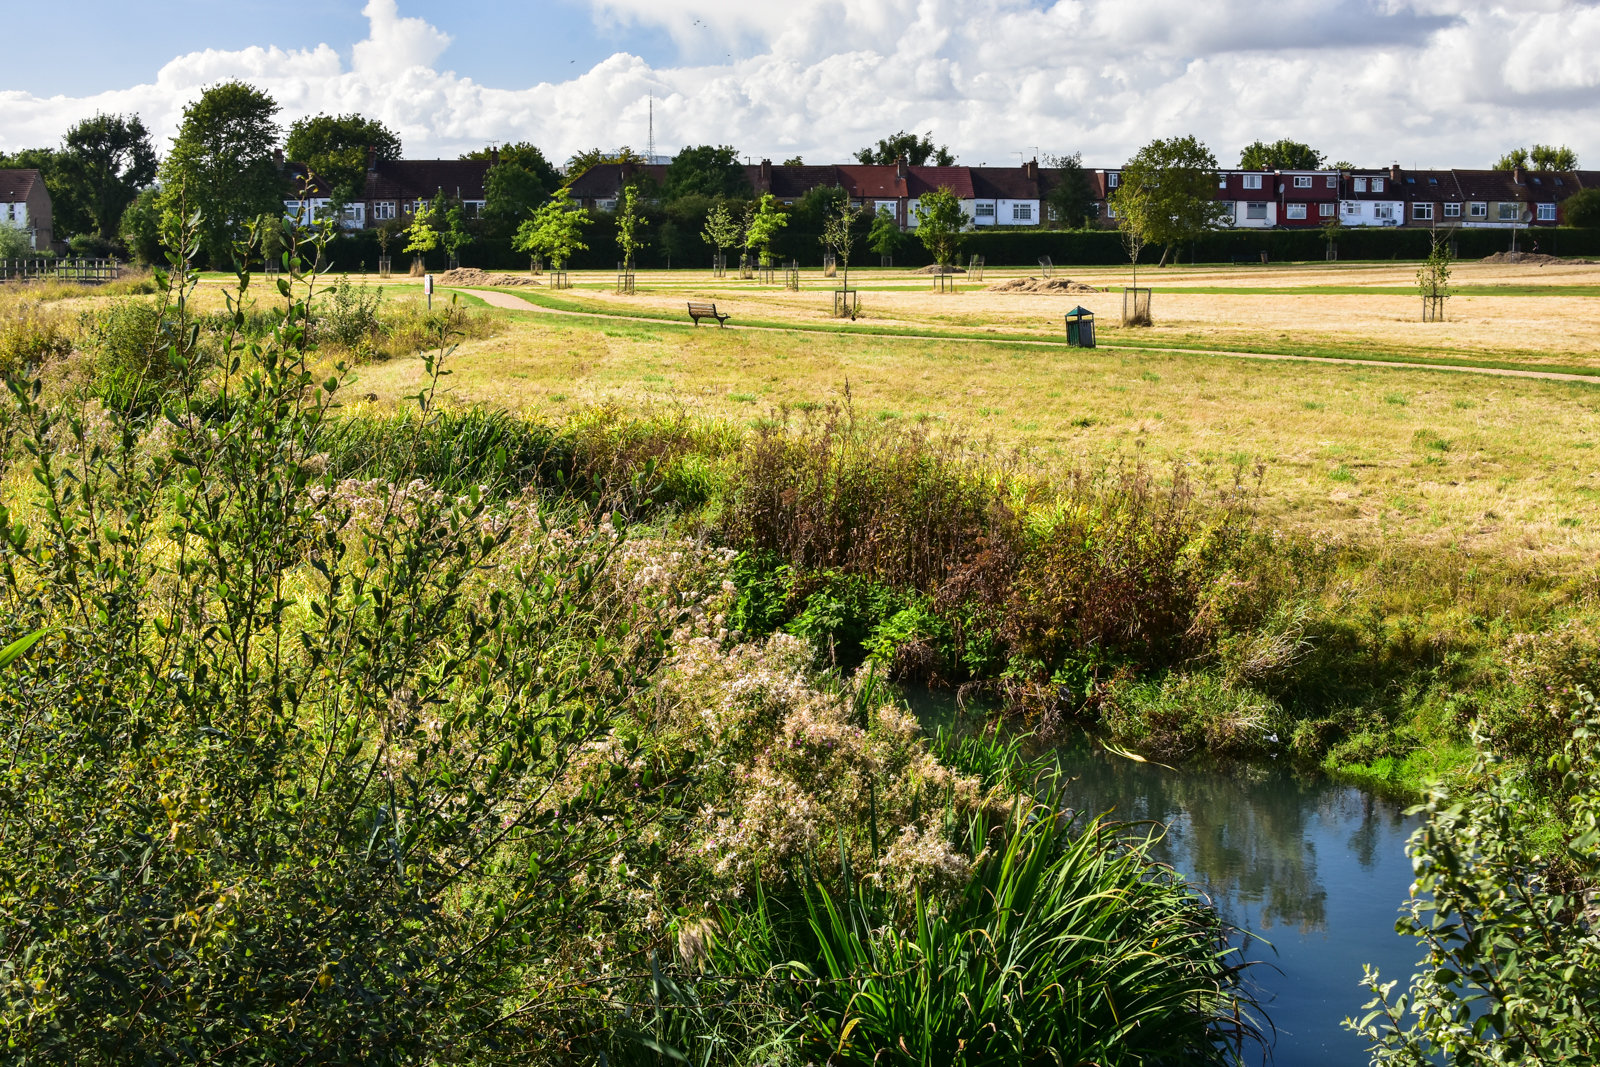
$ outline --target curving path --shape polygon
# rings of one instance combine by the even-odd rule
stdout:
[[[1575,382],[1600,385],[1600,369],[1592,375],[1559,372],[1371,360],[1348,357],[1328,357],[1181,348],[1100,344],[1098,348],[1134,352],[1153,352],[1260,360],[1337,364]],[[508,310],[537,312],[553,316],[606,319],[620,322],[686,326],[686,320],[615,315],[602,312],[570,311],[546,308],[504,290],[460,288],[456,291],[479,298],[491,306]],[[1031,345],[1055,348],[1063,347],[1060,342],[1011,337],[959,337],[897,333],[874,333],[857,329],[844,336],[871,336],[897,339],[982,344]],[[821,328],[730,325],[725,329],[758,332],[831,334],[839,332]]]

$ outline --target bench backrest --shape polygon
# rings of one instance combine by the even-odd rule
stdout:
[[[688,306],[691,313],[702,313],[712,315],[716,313],[715,303],[703,303],[689,302]]]

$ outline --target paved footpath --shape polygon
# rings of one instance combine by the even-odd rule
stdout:
[[[1592,375],[1458,365],[1428,364],[1339,357],[1325,357],[1180,348],[1102,344],[1098,348],[1143,353],[1167,353],[1275,361],[1289,361],[1477,374],[1481,375],[1600,384],[1600,369]],[[849,332],[799,327],[749,326],[729,323],[725,328],[756,332],[799,333],[961,343],[1023,345],[1062,348],[1062,343],[1013,337],[957,337],[895,333],[874,333],[858,329]],[[456,291],[482,299],[491,306],[508,310],[536,312],[556,316],[606,319],[620,322],[688,326],[687,320],[616,315],[600,312],[557,310],[543,307],[508,291],[488,289],[461,289]]]

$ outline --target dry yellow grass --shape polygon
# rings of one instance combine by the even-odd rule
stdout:
[[[801,333],[723,331],[521,313],[506,333],[462,346],[446,388],[460,401],[489,403],[554,418],[592,404],[634,411],[676,410],[747,421],[790,406],[843,401],[847,387],[858,415],[888,423],[914,421],[1026,449],[1046,465],[1092,462],[1137,446],[1156,460],[1266,463],[1264,507],[1282,524],[1365,540],[1390,538],[1541,560],[1564,570],[1595,563],[1600,545],[1600,393],[1590,386],[1450,373],[1309,363],[1246,362],[1221,357]],[[355,390],[389,406],[418,387],[421,362],[408,358],[360,368]]]

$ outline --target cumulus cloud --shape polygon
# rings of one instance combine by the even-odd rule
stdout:
[[[1228,164],[1254,138],[1296,137],[1356,163],[1482,166],[1513,143],[1565,142],[1600,164],[1600,9],[1574,0],[1529,0],[1515,7],[1478,0],[1160,0],[1134,5],[1108,0],[804,0],[770,6],[741,0],[590,0],[597,21],[641,25],[671,34],[683,55],[678,65],[658,67],[621,52],[568,81],[501,90],[439,67],[451,38],[422,19],[402,16],[395,0],[370,0],[364,11],[371,29],[345,62],[334,49],[205,51],[174,58],[152,83],[81,99],[0,92],[0,149],[54,143],[70,123],[97,110],[136,111],[165,136],[176,131],[183,107],[216,81],[238,77],[264,88],[283,104],[285,121],[321,111],[361,111],[399,130],[410,156],[446,156],[495,140],[533,140],[558,159],[586,147],[644,146],[648,98],[653,97],[658,146],[728,142],[753,155],[843,161],[859,146],[900,128],[931,131],[969,163],[1015,164],[1018,152],[1082,150],[1097,165],[1117,164],[1151,136],[1196,133]],[[737,44],[739,60],[720,58]]]

